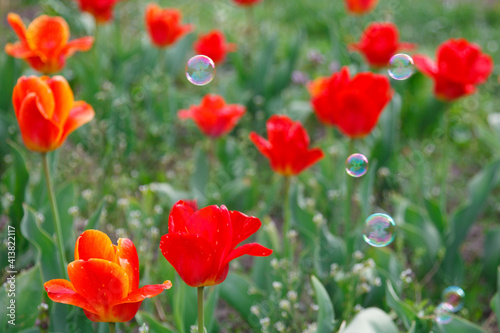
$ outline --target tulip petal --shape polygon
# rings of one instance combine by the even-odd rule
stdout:
[[[180,200],[174,205],[169,215],[168,230],[171,233],[175,232],[175,233],[179,232],[183,233],[188,232],[186,228],[186,224],[190,216],[194,213],[193,208],[189,204],[184,201]]]
[[[194,116],[194,111],[193,111],[190,109],[185,109],[178,111],[178,118],[182,120],[188,119],[192,119]],[[194,107],[196,106],[191,106]]]
[[[97,314],[84,310],[84,313],[88,319],[94,322],[108,322],[106,323],[115,322],[127,322],[133,319],[137,312],[142,302],[141,300],[140,302],[119,304],[112,307],[105,312],[101,312]]]
[[[74,97],[73,92],[69,84],[64,77],[60,76],[55,76],[45,81],[50,87],[53,93],[55,104],[54,112],[52,116],[52,121],[60,127],[65,123],[74,104]]]
[[[82,101],[76,101],[73,106],[73,108],[70,112],[63,129],[63,134],[59,143],[60,146],[65,140],[69,134],[79,127],[89,122],[94,118],[95,114],[94,109],[88,104]]]
[[[93,312],[97,311],[94,308],[84,297],[77,293],[72,283],[66,280],[60,279],[54,279],[45,283],[44,287],[48,294],[48,296],[52,301],[65,304],[68,304],[80,307],[88,311]]]
[[[225,206],[220,207],[213,205],[201,209],[193,213],[187,221],[185,226],[188,233],[199,235],[212,243],[220,246],[226,243],[228,239],[231,239],[231,224],[229,212]],[[219,240],[225,243],[219,244],[215,243]],[[216,253],[218,248],[216,247]]]
[[[24,98],[17,116],[19,125],[23,140],[27,148],[34,151],[43,152],[51,151],[57,147],[57,143],[61,135],[61,130],[49,120],[44,117],[43,116],[39,107],[39,99],[35,93],[30,93]]]
[[[254,132],[251,132],[249,138],[250,136],[250,140],[254,143],[257,148],[266,158],[270,158],[272,147],[270,142],[265,139]]]
[[[413,58],[415,65],[419,71],[420,71],[424,74],[430,77],[435,77],[436,74],[438,69],[436,65],[429,57],[421,55],[414,55]]]
[[[9,23],[21,42],[22,43],[26,43],[26,29],[24,24],[21,18],[18,14],[13,13],[9,13],[7,17],[8,23]]]
[[[476,84],[480,84],[485,82],[493,70],[493,61],[490,55],[481,54],[476,60],[471,71],[473,72],[472,82],[470,83]]]
[[[88,261],[78,260],[71,262],[68,266],[68,274],[71,282],[77,292],[85,297],[90,304],[94,305],[97,314],[108,313],[110,307],[120,303],[123,299],[127,297],[129,288],[127,274],[125,270],[117,264],[103,259],[89,259]]]
[[[224,261],[223,266],[227,265],[231,261],[235,259],[244,255],[259,256],[269,256],[273,251],[257,243],[250,243],[241,246],[235,249],[226,257]]]
[[[261,226],[261,222],[258,218],[246,215],[238,211],[231,211],[230,214],[233,235],[232,240],[231,249],[233,249],[241,242],[247,239],[258,230]]]
[[[211,243],[206,239],[198,235],[183,233],[185,234],[171,233],[161,236],[160,249],[163,255],[174,268],[187,285],[194,287],[204,286],[211,277],[213,280],[217,273],[218,266],[214,265],[214,250]]]
[[[92,258],[97,259],[101,259],[112,262],[118,264],[118,259],[116,254],[117,250],[115,246],[112,243],[109,237],[104,233],[100,231],[96,230],[86,230],[79,236],[76,242],[74,254],[75,254],[75,260],[89,260]]]
[[[126,271],[129,281],[129,288],[128,293],[138,289],[139,283],[139,261],[137,253],[135,246],[131,240],[126,238],[121,238],[118,240],[118,244],[116,248],[116,256],[119,261],[119,265]]]
[[[5,46],[5,52],[12,57],[24,59],[25,58],[36,56],[36,53],[32,51],[26,43],[20,42],[18,42],[13,44],[8,42]]]
[[[404,50],[409,51],[414,50],[417,46],[417,44],[413,43],[404,42],[400,42],[399,45],[398,49],[400,50]]]
[[[75,52],[80,51],[84,52],[90,50],[92,47],[94,43],[94,37],[88,36],[72,40],[68,42],[61,52],[63,54],[67,57],[68,57],[74,54]]]
[[[155,296],[159,294],[164,290],[170,289],[172,287],[172,283],[168,280],[161,284],[151,285],[147,285],[139,289],[137,289],[128,295],[128,297],[123,300],[122,303],[127,303],[140,302],[146,298],[150,298]]]
[[[314,148],[296,157],[295,163],[293,163],[294,169],[292,173],[297,174],[308,168],[316,163],[324,157],[324,155],[323,151],[319,148]]]
[[[35,76],[26,77],[24,76],[19,78],[13,92],[13,103],[16,114],[18,118],[22,103],[24,103],[28,94],[33,93],[36,95],[36,104],[40,114],[46,119],[50,119],[54,113],[55,105],[55,101],[53,93],[50,87],[44,79],[45,77],[40,78]]]
[[[44,60],[54,57],[64,48],[70,36],[68,23],[61,17],[50,17],[46,15],[42,15],[31,22],[26,31],[26,39],[30,48],[37,51],[39,56]]]

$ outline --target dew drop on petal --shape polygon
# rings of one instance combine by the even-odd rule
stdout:
[[[189,59],[186,65],[185,72],[186,70],[186,76],[189,81],[195,85],[200,86],[206,85],[212,81],[215,75],[215,65],[211,58],[204,55],[197,55]]]
[[[366,220],[363,232],[363,237],[366,242],[370,245],[376,247],[383,247],[389,245],[394,240],[395,236],[395,231],[396,225],[393,219],[389,215],[381,213],[371,214]]]
[[[405,80],[409,78],[413,73],[415,71],[413,58],[406,54],[400,53],[392,56],[389,62],[389,66],[388,73],[390,77],[396,80]]]
[[[451,322],[452,320],[452,316],[450,315],[451,309],[452,311],[453,306],[445,302],[443,302],[438,305],[435,310],[435,321],[440,324],[447,324]]]
[[[463,300],[465,296],[465,293],[462,288],[455,286],[450,286],[445,289],[442,294],[442,301],[448,304],[452,307],[450,311],[451,312],[456,312],[462,309],[463,307]]]
[[[349,156],[346,160],[346,170],[347,174],[353,177],[357,178],[362,176],[367,173],[368,167],[368,160],[363,154],[357,153]]]

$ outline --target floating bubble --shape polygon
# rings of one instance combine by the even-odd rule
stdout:
[[[389,66],[388,73],[390,77],[396,80],[404,80],[409,78],[413,74],[414,70],[414,63],[413,58],[406,54],[400,53],[392,56],[389,62]]]
[[[366,220],[363,232],[363,237],[366,242],[370,245],[376,247],[383,247],[389,245],[394,240],[395,236],[395,231],[396,225],[393,219],[388,215],[380,213],[370,215]]]
[[[444,302],[438,305],[435,310],[435,321],[440,324],[447,324],[451,322],[452,321],[452,317],[450,313],[453,308],[453,306],[448,303]]]
[[[449,311],[451,312],[456,312],[462,309],[463,307],[463,300],[465,296],[465,293],[462,288],[455,286],[451,286],[447,288],[443,291],[442,296],[443,302],[448,303],[453,308]]]
[[[349,156],[346,160],[346,170],[347,174],[353,177],[360,177],[367,173],[368,167],[368,159],[362,154],[357,153]]]
[[[186,67],[186,76],[189,81],[195,85],[200,86],[206,85],[212,81],[215,75],[215,65],[211,58],[204,55],[197,55],[188,60]]]

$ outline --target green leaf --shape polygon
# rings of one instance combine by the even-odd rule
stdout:
[[[381,310],[377,308],[368,308],[363,310],[356,315],[348,326],[341,333],[397,333],[399,332],[396,326],[389,315]]]
[[[85,226],[84,230],[94,229],[98,229],[98,226],[104,211],[106,205],[104,200],[102,200],[98,208],[93,212]]]
[[[208,289],[208,294],[205,301],[204,308],[204,321],[207,332],[212,332],[217,322],[215,314],[219,298],[220,290],[220,285],[219,285],[204,289]]]
[[[311,283],[316,295],[316,300],[319,307],[317,322],[318,327],[316,333],[329,333],[333,332],[334,328],[335,316],[334,312],[333,305],[327,291],[321,282],[313,275],[311,277]]]
[[[497,291],[493,298],[491,300],[490,305],[494,312],[496,316],[498,322],[500,323],[500,266],[496,269],[498,270],[497,275]]]
[[[396,312],[403,322],[406,328],[410,330],[411,324],[415,320],[417,311],[413,309],[407,304],[400,300],[390,281],[387,281],[386,296],[387,305]]]
[[[203,206],[207,199],[206,187],[209,181],[209,170],[208,157],[202,149],[198,147],[195,151],[195,169],[190,181],[190,185],[195,197],[200,205]]]
[[[38,264],[27,270],[15,275],[14,290],[10,291],[9,284],[4,283],[0,292],[1,300],[1,307],[0,314],[2,318],[0,322],[0,331],[11,331],[12,328],[16,332],[33,327],[38,315],[38,306],[42,303],[44,291],[40,267]],[[7,323],[14,318],[9,317],[10,310],[7,307],[11,305],[10,300],[16,300],[13,304],[15,307],[15,327]],[[9,295],[14,292],[13,298]]]
[[[166,199],[170,203],[174,203],[181,200],[189,199],[191,197],[187,192],[178,190],[174,188],[168,183],[149,183],[149,189],[160,197]]]
[[[58,207],[61,225],[62,237],[64,242],[64,246],[69,258],[73,257],[73,253],[76,239],[74,232],[73,223],[73,217],[69,212],[69,208],[75,205],[75,187],[72,183],[67,185],[61,189],[56,193],[56,199]]]
[[[452,315],[452,322],[445,324],[440,324],[434,323],[439,328],[441,332],[448,333],[488,333],[480,327],[460,317]]]
[[[307,248],[314,249],[316,244],[315,245],[316,238],[315,234],[316,226],[313,221],[313,214],[305,210],[305,200],[303,194],[303,186],[300,184],[292,184],[290,190],[290,203],[292,228],[296,229],[300,234],[307,244]]]
[[[344,264],[346,260],[346,247],[345,243],[342,239],[331,234],[326,225],[323,225],[320,233],[319,234],[319,239],[316,239],[316,245],[314,253],[314,262],[316,271],[319,276],[323,278],[329,275],[332,263],[336,263],[340,265]]]
[[[195,324],[197,316],[197,306],[193,306],[197,303],[196,288],[191,287],[186,284],[178,277],[176,279],[175,288],[172,288],[173,294],[173,312],[174,320],[177,330],[181,333],[190,332],[190,326]]]
[[[427,213],[434,225],[439,231],[443,236],[446,224],[445,217],[444,217],[439,205],[435,200],[425,198],[424,200]]]
[[[60,271],[60,267],[57,249],[55,242],[45,230],[41,226],[35,215],[34,211],[26,205],[24,205],[24,215],[21,224],[21,233],[30,243],[34,245],[38,252],[37,263],[40,263],[42,271],[43,281],[47,281],[51,279],[63,278],[65,274]]]
[[[151,332],[160,333],[175,333],[175,331],[168,325],[164,323],[162,323],[148,313],[144,311],[138,311],[135,317],[135,318],[140,326],[141,325],[145,323],[148,325]]]
[[[496,185],[500,175],[498,171],[500,166],[500,159],[487,166],[472,178],[468,185],[469,195],[468,201],[459,208],[453,216],[451,222],[446,255],[442,265],[443,272],[448,278],[451,283],[461,283],[463,280],[463,270],[458,271],[457,267],[463,266],[460,259],[457,255],[460,246],[464,240],[470,228],[474,223],[478,217],[491,191]]]

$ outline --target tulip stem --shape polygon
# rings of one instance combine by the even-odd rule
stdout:
[[[198,333],[204,333],[204,303],[203,305],[204,300],[203,296],[204,288],[203,286],[197,288],[198,294]]]
[[[109,322],[109,333],[115,333],[116,331],[116,323],[114,322]]]
[[[67,277],[66,269],[67,265],[64,248],[62,236],[62,230],[56,201],[52,184],[50,176],[49,164],[48,163],[47,153],[42,153],[42,163],[46,180],[49,198],[51,206],[53,217],[56,234],[59,255],[62,274],[63,274]]]
[[[348,228],[348,226],[351,221],[352,200],[353,188],[353,180],[351,176],[347,176],[346,183],[346,194],[344,208],[344,224],[339,226],[339,235],[345,232]],[[347,156],[353,153],[354,149],[354,139],[349,139],[348,149],[347,152]]]
[[[290,229],[291,220],[290,201],[290,192],[291,176],[285,176],[284,187],[284,194],[283,217],[283,242],[284,250],[283,252],[285,257],[289,256],[291,264],[293,257],[293,253],[291,243],[289,240],[288,236]]]

